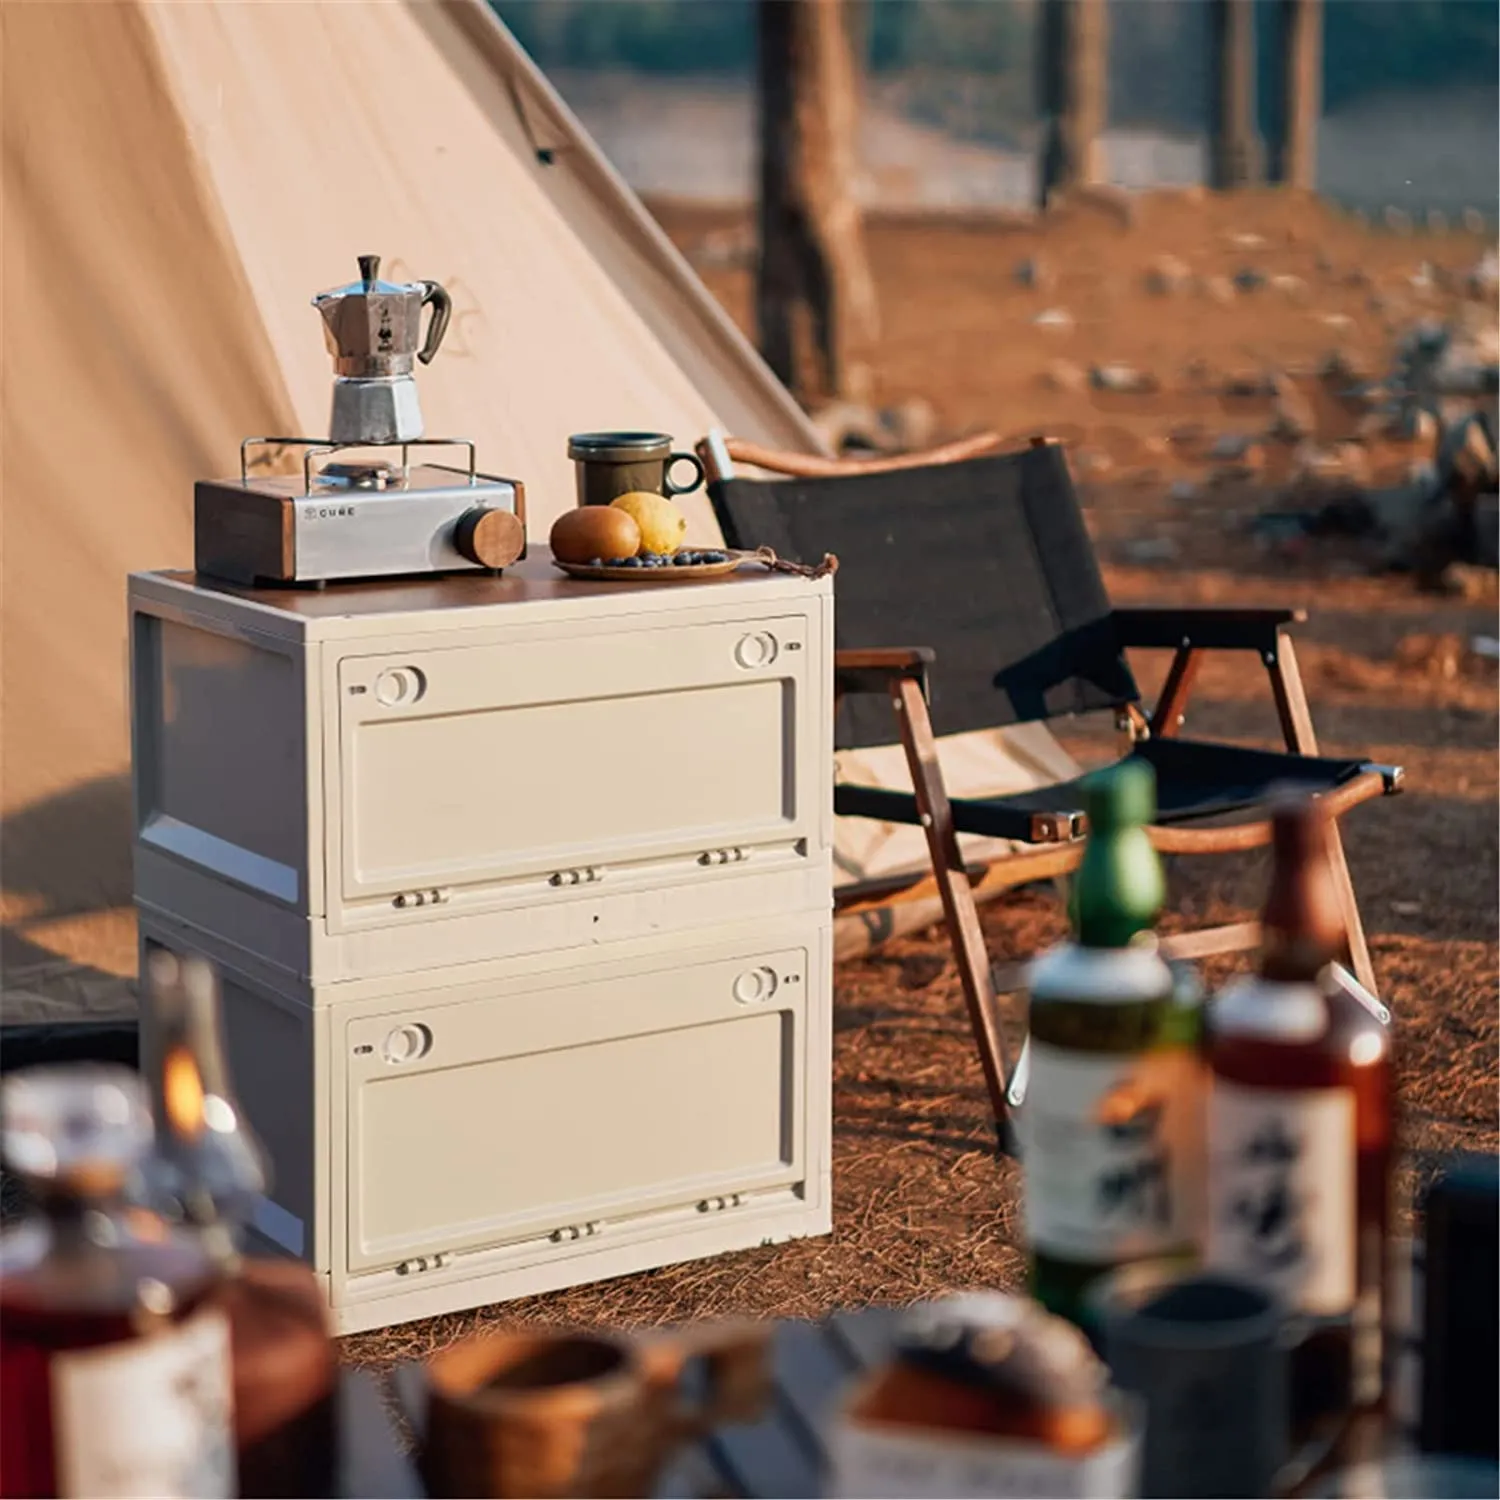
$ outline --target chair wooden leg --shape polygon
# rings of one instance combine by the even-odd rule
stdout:
[[[1276,654],[1265,658],[1273,693],[1287,748],[1296,753],[1311,756],[1320,754],[1317,740],[1291,637],[1283,632],[1279,636]],[[1346,952],[1354,975],[1372,996],[1378,997],[1378,989],[1338,825],[1335,818],[1329,832],[1329,856],[1344,915]]]
[[[971,1024],[997,1126],[1004,1138],[1006,1119],[1006,1052],[998,1023],[988,955],[973,894],[959,849],[950,805],[941,776],[936,741],[919,681],[902,677],[895,686],[891,697],[912,779],[917,806],[925,832]]]
[[[1335,820],[1329,830],[1329,855],[1335,884],[1343,911],[1347,952],[1351,968],[1355,976],[1371,995],[1378,997],[1378,988],[1339,828]]]
[[[1175,654],[1159,698],[1149,721],[1150,734],[1154,738],[1174,737],[1182,725],[1186,703],[1202,663],[1202,653],[1185,646],[1179,648]]]

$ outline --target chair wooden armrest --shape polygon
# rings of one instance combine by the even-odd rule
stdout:
[[[1113,612],[1123,646],[1146,649],[1249,650],[1260,652],[1277,649],[1280,632],[1288,625],[1306,622],[1304,610],[1285,608],[1151,607],[1116,607]]]
[[[1306,612],[1296,608],[1116,607],[1111,613],[1123,648],[1172,649],[1175,653],[1157,702],[1145,726],[1148,733],[1159,738],[1175,735],[1183,723],[1185,706],[1201,664],[1203,652],[1211,650],[1252,651],[1259,655],[1269,674],[1288,749],[1305,754],[1317,754],[1295,654],[1287,626],[1305,622]]]
[[[835,689],[840,698],[845,693],[885,693],[903,679],[914,679],[921,687],[924,698],[928,696],[927,668],[936,658],[935,650],[927,647],[892,647],[836,650],[834,659]]]
[[[917,452],[867,459],[833,459],[786,450],[773,449],[744,439],[710,434],[695,445],[695,451],[703,463],[709,482],[732,477],[732,463],[741,463],[791,477],[815,478],[869,475],[957,462],[989,454],[1001,446],[1003,439],[991,430]],[[725,458],[733,462],[726,467]]]

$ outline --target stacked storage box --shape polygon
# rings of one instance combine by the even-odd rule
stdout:
[[[231,1067],[249,1118],[273,1158],[275,1184],[255,1217],[256,1232],[321,1273],[339,1331],[358,1330],[829,1229],[831,938],[832,595],[830,583],[752,570],[708,583],[583,584],[565,580],[539,550],[505,577],[371,585],[319,593],[241,590],[166,572],[131,577],[136,896],[142,944],[204,953],[221,967]]]

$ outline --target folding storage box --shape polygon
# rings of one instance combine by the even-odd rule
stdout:
[[[337,1327],[351,1331],[829,1228],[832,606],[830,583],[753,571],[712,583],[582,584],[563,579],[537,550],[506,577],[372,585],[318,593],[243,590],[160,573],[130,579],[137,897],[142,942],[205,953],[222,968],[231,1066],[252,1124],[271,1150],[276,1182],[255,1219],[259,1233],[325,1275]]]

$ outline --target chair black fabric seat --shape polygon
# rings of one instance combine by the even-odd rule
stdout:
[[[1242,811],[1264,803],[1267,797],[1281,786],[1315,794],[1332,790],[1366,769],[1368,762],[1280,753],[1172,737],[1142,741],[1129,757],[1150,763],[1157,777],[1158,824],[1167,825]],[[959,833],[1031,842],[1033,816],[1082,812],[1085,804],[1080,777],[1068,781],[1000,797],[951,800],[954,822]],[[849,784],[835,785],[835,813],[905,824],[920,823],[914,794]]]

